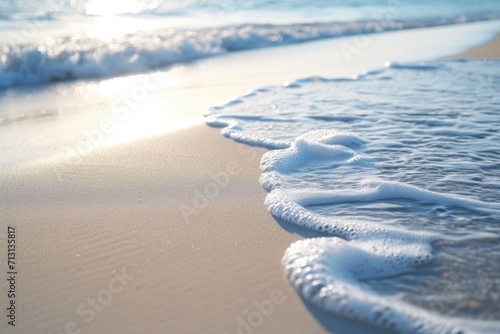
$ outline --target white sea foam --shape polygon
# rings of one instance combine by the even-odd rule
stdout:
[[[424,265],[432,259],[430,247],[426,244],[406,239],[385,237],[384,239],[371,238],[367,241],[346,241],[339,238],[316,238],[297,241],[288,248],[282,262],[288,277],[295,289],[307,300],[327,310],[401,333],[428,334],[491,333],[497,333],[500,322],[453,318],[437,315],[404,302],[396,296],[380,296],[360,282],[364,278],[374,278],[395,275],[415,269],[415,264]]]
[[[265,204],[273,216],[285,223],[304,227],[329,237],[307,239],[296,242],[286,252],[282,262],[289,280],[303,298],[327,310],[402,333],[496,333],[500,325],[500,320],[486,315],[499,310],[481,299],[473,311],[478,320],[467,319],[467,312],[462,317],[425,307],[425,299],[417,306],[404,298],[405,293],[412,293],[420,283],[403,291],[379,291],[376,281],[432,268],[435,277],[450,277],[453,269],[433,266],[447,256],[436,244],[454,245],[457,254],[476,261],[468,263],[477,279],[474,283],[457,273],[453,281],[444,285],[463,284],[461,299],[471,299],[478,286],[496,286],[486,272],[498,270],[495,257],[485,258],[481,253],[470,253],[471,244],[487,245],[500,239],[500,206],[497,188],[500,176],[499,97],[495,89],[500,81],[500,62],[456,61],[405,64],[393,64],[386,70],[373,71],[354,80],[302,79],[285,86],[256,90],[229,103],[207,111],[207,124],[224,127],[223,134],[238,141],[270,148],[261,161],[261,184],[269,192]],[[430,288],[423,293],[437,294]]]
[[[97,78],[142,72],[180,63],[236,51],[290,44],[335,37],[357,35],[423,27],[429,27],[495,19],[500,17],[494,13],[434,19],[383,20],[279,25],[267,24],[247,24],[194,30],[172,29],[149,31],[141,31],[108,41],[78,35],[74,35],[40,43],[20,44],[14,41],[0,46],[0,88],[83,78]]]

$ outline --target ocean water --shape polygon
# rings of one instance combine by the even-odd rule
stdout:
[[[497,92],[500,79],[500,62],[463,60],[450,62],[398,63],[353,78],[335,79],[312,77],[290,82],[283,86],[258,88],[221,106],[210,108],[205,114],[208,125],[222,127],[224,135],[239,142],[270,149],[263,159],[260,183],[270,192],[265,203],[273,216],[287,224],[303,226],[318,236],[293,243],[283,256],[283,266],[292,285],[303,298],[328,311],[406,333],[498,333],[500,326],[500,228],[500,208],[498,190],[500,182],[500,99]],[[201,59],[241,51],[332,38],[500,19],[500,1],[494,0],[400,0],[354,0],[280,1],[198,0],[184,1],[146,0],[98,1],[0,0],[0,144],[3,150],[52,151],[58,145],[73,147],[74,137],[58,137],[57,132],[73,132],[69,120],[82,127],[81,119],[71,120],[72,113],[108,108],[109,96],[101,96],[102,87],[126,84],[127,79],[105,82],[99,80],[154,71]],[[65,81],[86,83],[68,88]],[[24,144],[28,137],[42,144]],[[30,159],[23,156],[13,161]],[[92,103],[84,99],[90,94]]]
[[[306,2],[294,0],[284,1],[257,0],[253,1],[225,0],[162,1],[142,0],[102,1],[97,0],[77,1],[35,1],[1,0],[0,8],[0,89],[12,87],[86,78],[101,78],[148,71],[177,64],[236,51],[275,46],[334,37],[378,33],[378,32],[447,25],[500,19],[500,2],[493,0],[467,1],[445,1],[359,0],[353,1],[325,0]]]
[[[403,333],[497,333],[500,329],[500,149],[500,97],[497,88],[500,83],[500,61],[459,60],[418,63],[392,63],[385,68],[347,79],[305,78],[281,86],[258,89],[206,112],[206,121],[209,125],[223,128],[222,133],[238,142],[270,149],[262,158],[260,183],[268,192],[266,204],[272,216],[286,224],[298,225],[317,233],[317,237],[295,242],[286,250],[282,263],[290,282],[304,299],[326,310]]]

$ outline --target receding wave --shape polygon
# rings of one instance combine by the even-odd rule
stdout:
[[[500,123],[500,99],[495,89],[500,81],[499,61],[461,61],[395,64],[384,70],[377,70],[353,79],[306,78],[283,86],[259,89],[205,112],[208,125],[223,128],[222,134],[239,142],[271,149],[261,159],[261,184],[269,192],[265,203],[270,213],[283,223],[296,225],[315,231],[323,236],[297,241],[286,250],[282,263],[289,281],[304,299],[328,311],[398,332],[415,334],[497,333],[500,327],[498,287],[500,270],[498,244],[500,237],[500,203],[497,188],[500,166],[498,127]]]
[[[500,18],[497,14],[487,13],[451,18],[427,19],[400,21],[389,20],[385,21],[364,21],[344,23],[320,23],[281,25],[261,24],[250,24],[210,29],[188,30],[167,29],[158,31],[139,32],[109,41],[105,41],[81,36],[72,36],[38,44],[8,44],[0,45],[0,88],[18,86],[84,78],[100,78],[147,71],[166,67],[170,65],[242,50],[270,47],[336,37],[375,33],[423,27],[430,27],[496,19]]]

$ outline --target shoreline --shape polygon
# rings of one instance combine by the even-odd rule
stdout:
[[[367,35],[367,40],[360,46],[358,36],[327,39],[306,43],[232,53],[202,60],[157,72],[107,79],[103,81],[84,81],[66,82],[34,90],[26,88],[14,91],[2,99],[7,121],[1,121],[0,141],[4,142],[1,163],[13,163],[65,153],[79,145],[86,146],[85,142],[95,131],[105,135],[101,144],[95,144],[96,148],[167,133],[174,129],[196,121],[202,121],[202,110],[223,103],[256,88],[271,85],[278,85],[304,77],[317,76],[328,78],[341,77],[352,77],[374,69],[384,68],[385,62],[399,61],[403,62],[436,59],[463,52],[467,48],[489,40],[499,29],[499,21],[492,21],[434,28],[424,28]],[[146,91],[147,97],[131,101],[122,97],[140,91]],[[148,89],[143,82],[148,78],[153,81],[162,78],[156,88]],[[114,122],[112,134],[101,130],[103,121],[107,123]],[[19,133],[23,134],[23,140],[19,140]]]
[[[305,333],[328,333],[342,334],[359,333],[382,334],[386,332],[361,323],[329,314],[304,303],[284,278],[280,260],[290,243],[310,235],[307,231],[277,222],[267,211],[264,205],[266,193],[258,183],[260,158],[266,150],[238,144],[222,136],[219,130],[201,124],[160,135],[100,149],[82,157],[78,164],[50,161],[23,164],[0,169],[0,210],[3,219],[0,228],[15,227],[19,244],[20,281],[23,289],[18,298],[19,320],[16,326],[20,333],[43,332],[61,332],[70,323],[86,333],[164,333],[237,333],[241,327],[252,333]],[[499,38],[498,34],[494,41],[453,57],[500,57]],[[112,299],[108,304],[101,302],[102,311],[92,313],[87,301],[89,297],[104,301],[105,291],[110,290]],[[117,272],[128,278],[120,291],[111,289],[111,281]],[[6,291],[6,281],[0,283],[1,291]],[[0,329],[7,329],[6,322],[1,322]],[[252,322],[252,315],[263,321]],[[213,64],[221,64],[220,60],[209,60]]]
[[[500,59],[500,34],[496,34],[494,38],[486,43],[470,49],[460,54],[445,58],[449,59],[471,58],[490,59]]]

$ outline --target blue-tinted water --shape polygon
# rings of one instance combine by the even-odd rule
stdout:
[[[239,1],[233,0],[215,1],[139,1],[135,0],[113,1],[3,1],[0,5],[0,89],[11,87],[85,78],[100,78],[147,71],[180,63],[242,50],[275,46],[343,36],[378,33],[378,32],[456,24],[496,19],[500,18],[500,2],[491,0],[473,1],[400,1],[388,0],[344,1]]]
[[[500,261],[500,197],[498,193],[500,182],[500,97],[496,88],[500,83],[500,61],[446,61],[417,64],[394,64],[385,70],[375,71],[355,79],[327,79],[316,77],[300,80],[284,86],[258,89],[219,107],[207,111],[207,124],[224,128],[222,134],[239,142],[270,148],[261,161],[261,184],[269,193],[265,202],[271,214],[288,223],[302,226],[322,234],[328,238],[308,239],[294,243],[286,252],[282,262],[290,281],[305,299],[325,309],[403,333],[497,333],[500,326]]]
[[[172,1],[168,0],[132,0],[112,1],[90,0],[54,1],[48,0],[1,0],[0,5],[0,11],[4,19],[61,19],[66,13],[73,13],[83,15],[138,14],[149,15],[178,16],[213,15],[224,13],[230,14],[241,13],[266,13],[271,17],[273,12],[283,14],[294,14],[298,17],[320,17],[340,19],[345,21],[351,19],[371,19],[375,14],[390,11],[394,19],[411,18],[448,17],[475,13],[496,12],[500,11],[500,4],[494,0],[391,0],[320,0],[309,2],[294,0],[279,1],[259,0],[250,1],[230,0],[213,1],[203,0]]]
[[[262,160],[262,184],[270,192],[266,204],[273,215],[289,223],[303,226],[324,234],[325,238],[309,239],[294,244],[286,252],[283,263],[291,283],[304,298],[327,310],[406,333],[497,333],[499,326],[499,241],[500,128],[500,103],[497,92],[500,76],[500,63],[494,62],[466,61],[462,62],[394,65],[353,80],[310,78],[297,81],[285,87],[267,87],[210,110],[207,120],[213,126],[231,126],[223,131],[235,140],[272,149]],[[140,73],[198,59],[244,50],[269,47],[328,38],[443,25],[454,25],[500,18],[500,2],[492,0],[474,1],[389,1],[376,0],[354,1],[208,1],[20,1],[0,1],[0,89],[9,97],[9,89],[34,84],[53,84],[60,81],[119,76],[128,73]]]

